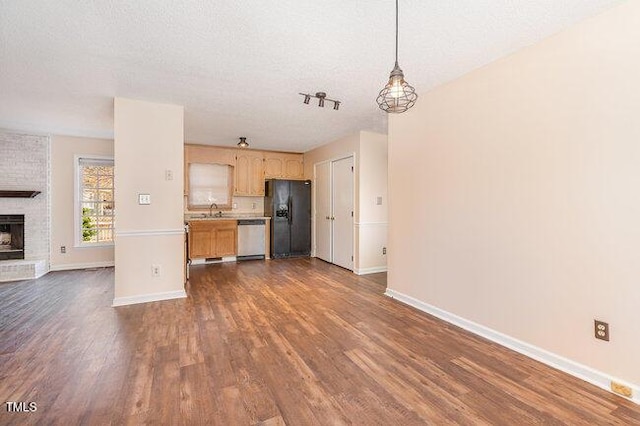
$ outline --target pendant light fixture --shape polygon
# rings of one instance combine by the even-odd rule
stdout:
[[[241,148],[245,148],[249,147],[249,145],[247,141],[246,142],[246,137],[239,137],[240,141],[238,142],[237,146]]]
[[[395,65],[390,74],[389,80],[385,87],[380,92],[376,100],[381,109],[388,113],[401,113],[406,111],[414,105],[418,97],[414,88],[405,81],[403,73],[398,64],[398,0],[396,0],[396,14]]]

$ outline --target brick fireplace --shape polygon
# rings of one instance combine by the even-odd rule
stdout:
[[[0,131],[0,206],[0,250],[0,282],[31,279],[44,275],[49,271],[50,245],[50,137],[41,135],[32,135],[13,132]]]

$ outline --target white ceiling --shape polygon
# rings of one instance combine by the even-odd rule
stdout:
[[[252,148],[303,151],[360,130],[386,131],[386,114],[377,108],[375,97],[386,81],[394,63],[394,0],[285,0],[279,1],[153,0],[0,0],[0,127],[38,132],[103,137],[113,137],[113,97],[117,96],[185,106],[185,140],[213,145],[235,145],[239,136],[246,136]],[[400,0],[400,64],[408,81],[421,93],[559,31],[577,21],[621,2],[616,0]],[[340,110],[317,107],[317,101],[305,106],[298,92],[321,92],[342,102]]]

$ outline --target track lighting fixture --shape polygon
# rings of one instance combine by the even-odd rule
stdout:
[[[246,141],[246,137],[240,137],[240,142],[238,142],[237,146],[241,148],[245,148],[249,147],[248,141],[247,143]]]
[[[327,98],[325,92],[318,92],[314,94],[316,95],[302,93],[298,93],[304,97],[303,104],[309,104],[311,96],[312,97],[319,99],[318,106],[320,107],[324,107],[325,101],[334,102],[333,109],[338,110],[341,102],[340,101]]]

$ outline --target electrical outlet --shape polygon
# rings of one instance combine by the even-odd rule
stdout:
[[[150,205],[151,203],[151,198],[150,194],[138,194],[138,204],[141,205]]]
[[[383,247],[382,252],[383,255],[386,255],[387,253],[387,248],[385,247]]]
[[[609,341],[609,324],[605,322],[597,320],[594,320],[594,328],[595,338],[600,340]]]
[[[60,253],[65,254],[66,252],[66,246],[62,245],[64,246],[60,246]]]
[[[159,277],[161,274],[161,269],[160,265],[156,264],[152,264],[151,267],[151,273],[153,277]]]

